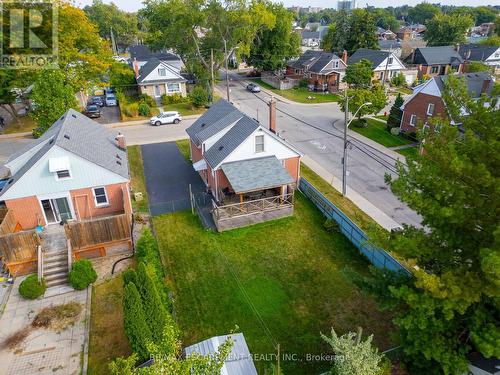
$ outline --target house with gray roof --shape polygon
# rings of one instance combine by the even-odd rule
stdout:
[[[436,47],[422,47],[416,48],[414,52],[407,58],[406,62],[412,65],[418,69],[418,74],[419,78],[433,76],[457,73],[463,73],[463,59],[453,46],[438,46]]]
[[[193,163],[193,167],[200,175],[213,199],[213,217],[219,231],[290,215],[293,213],[293,194],[299,180],[301,153],[278,135],[276,120],[276,103],[272,99],[270,103],[269,126],[265,126],[242,112],[222,98],[212,106],[186,130],[190,138],[190,157]]]
[[[458,51],[460,55],[464,60],[466,65],[467,64],[474,61],[477,62],[481,62],[486,65],[491,66],[496,73],[500,71],[500,46],[493,46],[477,44],[471,44],[464,44],[459,46]]]
[[[92,235],[81,233],[85,242],[90,241],[93,246],[83,249],[82,242],[72,242],[74,254],[86,254],[90,256],[106,255],[107,247],[111,242],[115,245],[122,242],[128,250],[130,237],[125,239],[116,234],[114,224],[105,222],[110,217],[112,222],[118,215],[123,222],[130,222],[131,216],[130,181],[129,168],[124,136],[108,129],[71,108],[59,118],[43,135],[12,155],[5,164],[8,174],[6,182],[0,191],[0,205],[7,213],[8,220],[0,218],[0,236],[11,236],[9,244],[16,244],[15,236],[29,236],[30,231],[37,230],[44,237],[46,232],[56,235],[56,241],[50,240],[41,244],[44,251],[48,254],[54,250],[58,257],[65,248],[68,240],[74,241],[74,237],[67,235],[61,224],[74,225],[99,220],[101,224],[92,230]],[[22,272],[30,272],[34,264],[36,270],[36,249],[27,245],[22,240],[14,250],[0,246],[0,254],[7,265],[11,259],[19,258],[21,254],[33,254],[21,260],[17,259],[16,266],[23,265]],[[67,282],[67,262],[64,268],[64,263],[47,275],[48,286],[59,275],[63,282]],[[100,228],[116,236],[110,241],[107,235],[101,236]],[[121,232],[124,236],[130,235],[128,223]],[[10,269],[11,273],[17,273]]]

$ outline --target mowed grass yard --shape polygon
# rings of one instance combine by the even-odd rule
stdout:
[[[354,131],[386,147],[392,147],[404,145],[412,143],[411,141],[401,136],[394,135],[387,131],[386,127],[386,123],[377,120],[371,119],[364,119],[368,122],[366,127],[360,127],[356,125],[360,124],[358,120],[354,120],[349,128]]]
[[[311,92],[306,88],[300,87],[296,87],[292,89],[284,90],[279,90],[274,88],[268,84],[259,79],[253,80],[257,84],[266,89],[295,102],[313,104],[317,103],[338,102],[340,99],[340,95],[332,93],[324,94],[320,92]],[[310,99],[310,97],[313,98],[315,99]]]
[[[360,325],[366,334],[374,333],[374,340],[381,351],[393,346],[390,334],[393,330],[389,314],[379,312],[373,300],[363,294],[356,288],[343,271],[348,267],[361,274],[367,274],[368,263],[344,237],[337,233],[327,233],[323,228],[324,217],[305,197],[296,193],[295,216],[222,233],[205,231],[195,216],[186,211],[155,217],[154,225],[169,284],[174,296],[175,316],[181,330],[184,345],[189,345],[212,336],[228,333],[237,327],[245,336],[251,352],[256,355],[271,355],[276,353],[273,340],[279,342],[282,353],[298,353],[298,361],[283,361],[284,374],[315,374],[330,368],[327,362],[305,360],[307,354],[331,353],[330,349],[321,339],[320,332],[328,334],[331,326],[341,333],[355,330]],[[272,338],[267,336],[248,300],[253,305],[271,332]],[[254,361],[261,374],[271,365],[270,361]]]

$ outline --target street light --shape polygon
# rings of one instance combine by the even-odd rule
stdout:
[[[348,122],[348,102],[347,89],[345,95],[345,111],[344,134],[344,146],[342,163],[343,165],[342,191],[342,195],[345,196],[346,194],[346,190],[347,168],[347,144],[348,146],[347,137],[347,131],[348,127],[361,109],[362,107],[372,105],[372,102],[366,102],[361,105],[354,114],[352,119]]]

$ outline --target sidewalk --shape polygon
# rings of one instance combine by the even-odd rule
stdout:
[[[380,225],[380,226],[389,231],[396,227],[400,227],[400,224],[395,221],[390,217],[358,193],[347,186],[347,198],[349,199],[364,212]],[[332,182],[330,185],[340,192],[341,190],[341,181],[315,161],[305,154],[302,158],[302,162],[311,169],[328,183]]]

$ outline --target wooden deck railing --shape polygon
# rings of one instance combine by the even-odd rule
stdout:
[[[272,211],[291,206],[293,206],[293,193],[289,194],[281,195],[271,197],[231,204],[227,205],[219,206],[213,201],[213,207],[214,219],[218,221],[218,220],[240,216],[253,214],[268,211]]]
[[[0,248],[4,264],[36,260],[37,258],[37,248],[40,243],[39,238],[35,230],[30,230],[26,231],[22,231],[14,233],[5,234],[0,236]]]

